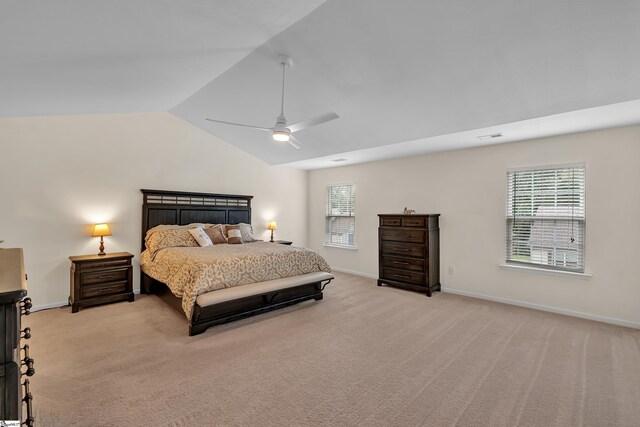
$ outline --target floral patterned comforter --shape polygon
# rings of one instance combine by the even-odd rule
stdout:
[[[266,242],[256,242],[245,244],[223,244],[206,247],[173,247],[159,250],[153,259],[148,251],[144,251],[141,256],[141,267],[144,273],[168,286],[175,295],[182,298],[182,306],[188,319],[191,318],[197,296],[207,292],[232,287],[321,271],[330,272],[330,267],[320,255],[309,249]]]

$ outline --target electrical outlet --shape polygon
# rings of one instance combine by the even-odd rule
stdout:
[[[448,271],[449,274],[452,275],[454,274],[454,268],[453,266],[449,266]]]

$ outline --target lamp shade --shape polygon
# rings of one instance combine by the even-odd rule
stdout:
[[[277,223],[274,221],[269,221],[268,224],[267,229],[270,230],[276,230],[277,228]]]
[[[110,236],[111,234],[108,224],[96,224],[94,227],[93,234],[92,232],[92,237],[105,236]]]

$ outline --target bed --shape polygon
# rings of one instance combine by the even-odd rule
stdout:
[[[210,326],[227,322],[309,300],[323,300],[323,289],[334,279],[323,258],[311,250],[264,242],[245,243],[237,245],[225,244],[212,247],[169,247],[158,249],[146,250],[145,238],[149,230],[175,229],[192,224],[251,224],[251,196],[152,190],[143,189],[142,224],[141,293],[153,293],[186,316],[189,322],[189,335],[193,336],[203,332]],[[250,265],[254,272],[248,272]]]

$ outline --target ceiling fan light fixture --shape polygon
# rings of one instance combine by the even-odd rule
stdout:
[[[274,130],[272,133],[272,137],[274,141],[283,142],[289,142],[291,136],[289,132],[285,130]]]

